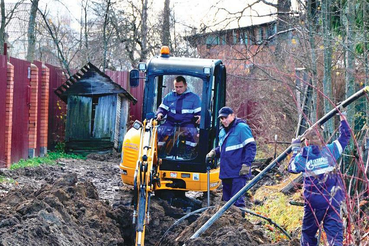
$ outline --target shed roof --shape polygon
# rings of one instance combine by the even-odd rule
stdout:
[[[89,62],[76,73],[54,91],[64,102],[67,102],[67,98],[72,95],[85,96],[99,95],[114,94],[118,94],[127,98],[135,104],[138,100],[118,84],[114,82],[111,78],[102,72],[95,66]]]

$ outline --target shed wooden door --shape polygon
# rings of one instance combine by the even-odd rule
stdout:
[[[92,97],[74,96],[68,96],[68,109],[67,113],[66,132],[66,141],[73,139],[86,139],[90,138],[91,134],[91,125],[92,103]]]
[[[113,141],[114,137],[116,119],[117,101],[117,95],[106,95],[108,96],[103,96],[99,98],[98,103],[95,108],[95,114],[93,128],[93,138],[106,139]]]

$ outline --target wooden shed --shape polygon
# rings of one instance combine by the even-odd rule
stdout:
[[[134,97],[118,84],[112,81],[110,77],[105,74],[92,64],[88,63],[58,88],[54,91],[67,105],[67,110],[65,139],[66,151],[76,153],[107,152],[121,148],[124,134],[125,134],[129,117],[129,106],[130,102],[136,103],[137,101]]]

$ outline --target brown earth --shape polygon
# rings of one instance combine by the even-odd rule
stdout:
[[[38,167],[13,170],[0,169],[0,177],[8,178],[7,182],[0,182],[0,246],[17,245],[134,245],[135,236],[134,227],[132,223],[132,208],[131,204],[133,189],[121,182],[119,168],[119,155],[91,155],[85,160],[60,159],[57,166],[42,165]],[[189,239],[197,229],[201,227],[219,208],[222,204],[220,200],[220,190],[212,193],[212,201],[217,205],[200,213],[194,214],[179,223],[173,224],[187,214],[184,209],[175,207],[168,202],[155,197],[151,198],[150,213],[151,219],[149,224],[146,228],[145,245],[295,245],[299,245],[298,240],[273,244],[260,227],[243,218],[240,211],[234,207],[230,209],[205,232],[199,237],[195,239]],[[201,195],[189,192],[188,195],[199,200],[200,204],[206,204],[206,199]]]

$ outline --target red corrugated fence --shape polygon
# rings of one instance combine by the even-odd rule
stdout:
[[[6,56],[0,55],[0,168],[9,167],[11,163],[17,162],[21,159],[25,159],[35,156],[41,156],[45,153],[46,149],[54,149],[57,144],[64,141],[64,131],[66,112],[66,105],[53,91],[67,80],[61,68],[35,61],[32,65],[30,62],[13,58],[8,60]],[[131,120],[140,119],[142,113],[143,83],[140,84],[140,87],[129,89],[128,77],[129,73],[125,71],[107,71],[107,75],[111,77],[113,81],[119,84],[133,95],[139,102],[135,105],[131,105],[130,114]]]

